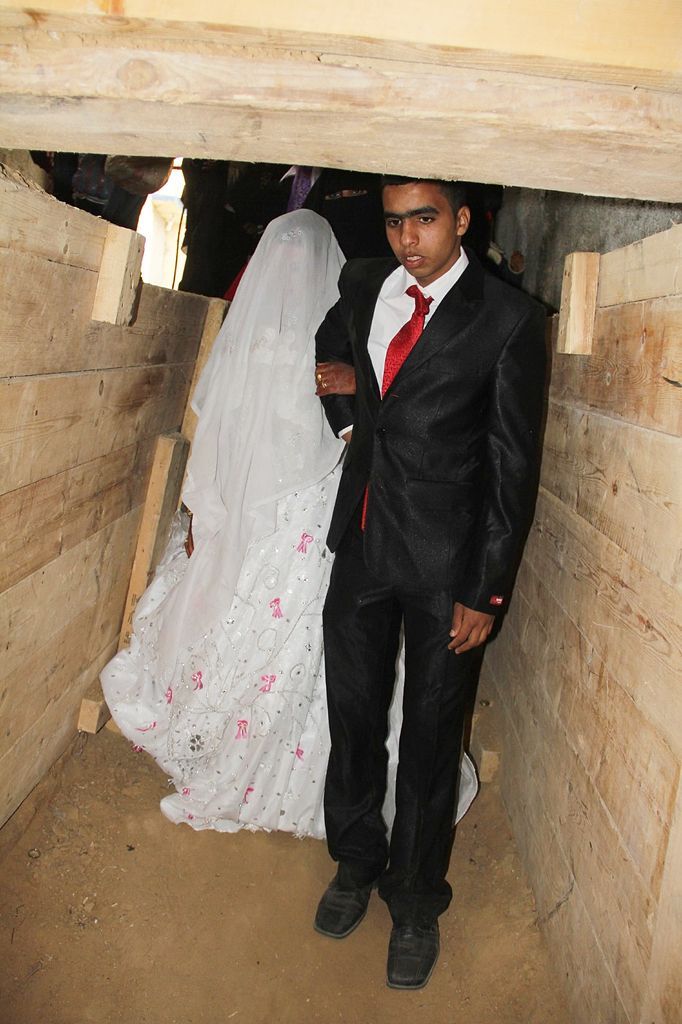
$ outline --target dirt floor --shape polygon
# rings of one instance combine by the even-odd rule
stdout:
[[[282,834],[197,832],[165,821],[157,805],[167,790],[165,778],[150,759],[134,753],[122,737],[105,729],[96,736],[82,736],[0,833],[0,1024],[291,1024],[403,1024],[570,1024],[534,920],[533,900],[524,880],[496,786],[486,784],[459,828],[449,876],[456,893],[451,908],[441,920],[442,955],[428,988],[415,994],[392,991],[385,987],[385,959],[390,920],[383,903],[374,895],[367,918],[355,933],[341,943],[317,935],[310,927],[316,904],[333,871],[323,843]]]

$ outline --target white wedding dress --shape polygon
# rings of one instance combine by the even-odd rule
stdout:
[[[329,746],[324,679],[321,614],[333,559],[324,544],[335,497],[344,445],[329,429],[312,387],[315,330],[337,296],[336,284],[343,258],[326,221],[309,211],[298,211],[270,223],[250,263],[197,388],[193,405],[200,416],[182,499],[193,510],[194,554],[188,559],[183,546],[187,525],[178,515],[165,557],[136,609],[131,647],[118,653],[102,672],[102,685],[115,721],[136,749],[153,755],[176,789],[161,801],[162,812],[172,821],[229,832],[242,828],[290,831],[297,835],[324,836],[323,789]],[[391,821],[401,710],[401,665],[391,715],[389,782],[385,813]],[[478,787],[473,765],[463,758],[457,818],[469,807]]]

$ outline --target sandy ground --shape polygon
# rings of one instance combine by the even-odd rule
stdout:
[[[82,736],[0,833],[0,1024],[230,1024],[333,1024],[571,1024],[535,923],[532,897],[524,880],[496,786],[486,785],[459,828],[449,876],[456,893],[451,908],[441,920],[442,955],[428,988],[418,993],[394,992],[385,987],[385,960],[390,921],[386,908],[374,894],[366,921],[342,943],[319,936],[310,927],[316,904],[333,871],[323,843],[276,834],[221,835],[168,824],[157,807],[167,788],[165,777],[147,756],[133,753],[123,738],[105,729],[96,736]]]

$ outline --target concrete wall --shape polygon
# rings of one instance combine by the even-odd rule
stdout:
[[[506,188],[504,202],[495,224],[495,238],[506,253],[518,249],[524,254],[526,262],[523,284],[524,289],[554,309],[559,309],[564,259],[567,254],[574,251],[608,252],[668,228],[673,224],[682,222],[682,205],[607,198],[552,191],[517,188]]]

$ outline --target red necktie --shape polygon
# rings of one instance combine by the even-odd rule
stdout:
[[[425,319],[432,301],[432,297],[426,297],[416,285],[411,285],[405,292],[415,300],[415,308],[409,321],[404,324],[390,342],[387,349],[385,360],[381,392],[383,398],[405,360],[411,351],[423,331]],[[368,488],[365,488],[361,518],[361,530],[365,528],[367,510]]]
[[[405,360],[423,331],[425,319],[432,301],[432,297],[426,297],[415,284],[406,289],[406,294],[415,299],[415,308],[410,320],[405,323],[389,343],[386,354],[381,391],[382,399]]]

